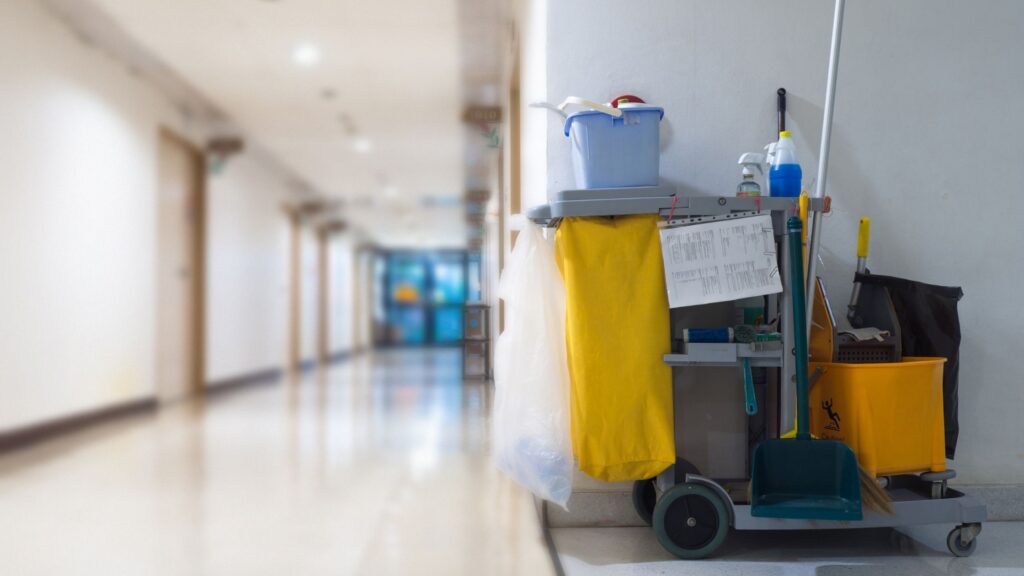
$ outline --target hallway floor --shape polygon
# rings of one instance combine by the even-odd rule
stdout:
[[[470,574],[543,576],[554,572],[531,498],[497,473],[488,458],[490,384],[461,382],[459,356],[453,351],[406,351],[371,354],[322,372],[310,372],[293,384],[269,385],[217,395],[207,403],[183,403],[163,408],[158,415],[131,418],[0,457],[0,574],[20,575],[135,574],[142,575]]]
[[[1024,522],[989,522],[984,524],[976,552],[969,558],[955,558],[947,551],[944,540],[951,526],[925,526],[904,528],[900,531],[888,529],[836,531],[767,532],[731,532],[717,554],[708,559],[686,561],[677,559],[662,548],[650,528],[559,528],[551,531],[566,576],[653,576],[667,574],[684,574],[688,576],[923,576],[939,575],[958,576],[1024,576]]]

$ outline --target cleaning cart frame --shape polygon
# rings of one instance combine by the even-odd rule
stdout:
[[[639,516],[653,526],[662,546],[680,558],[693,559],[709,556],[725,541],[730,527],[736,530],[797,530],[874,528],[932,524],[953,524],[946,543],[955,556],[968,556],[974,551],[987,511],[985,505],[976,498],[949,487],[947,481],[956,476],[953,470],[896,475],[885,478],[887,491],[892,499],[893,515],[864,510],[863,519],[854,521],[761,517],[753,516],[746,488],[747,479],[712,478],[704,475],[680,453],[679,429],[676,430],[677,462],[655,478],[634,483],[633,502]],[[798,198],[679,197],[671,187],[641,188],[563,191],[552,195],[551,202],[528,211],[529,219],[544,226],[557,226],[561,218],[634,214],[674,215],[673,225],[741,216],[756,213],[771,213],[780,255],[790,253],[784,219],[798,211]],[[782,409],[795,404],[793,394],[783,394],[795,373],[794,349],[790,292],[792,274],[786,257],[780,259],[784,293],[769,297],[769,314],[776,313],[782,318],[783,342],[762,346],[748,343],[714,344],[689,344],[684,353],[665,354],[663,362],[674,367],[725,367],[736,371],[745,358],[753,368],[776,369],[780,386],[779,403],[780,423],[792,422],[792,411]],[[823,212],[827,203],[824,198],[812,198],[808,209],[813,213]],[[674,395],[674,410],[679,411],[684,399]],[[770,437],[782,437],[783,429],[767,430]]]

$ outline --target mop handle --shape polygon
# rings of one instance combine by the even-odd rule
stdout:
[[[780,87],[777,91],[777,122],[778,132],[786,131],[785,123],[786,105],[786,95],[787,93],[785,88]]]
[[[814,198],[824,198],[827,179],[831,135],[835,98],[835,91],[838,68],[845,0],[836,0],[832,36],[822,132],[818,166],[819,173]],[[813,212],[810,220],[811,224],[806,289],[807,329],[810,330],[811,312],[815,295],[814,286],[821,234],[822,212]]]
[[[859,226],[857,248],[857,266],[856,270],[858,274],[864,274],[867,270],[866,266],[869,251],[870,235],[870,218],[864,217],[860,219]],[[857,281],[855,276],[848,309],[847,316],[851,323],[855,320],[861,289],[861,283]]]

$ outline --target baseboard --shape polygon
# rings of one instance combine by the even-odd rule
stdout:
[[[546,517],[547,525],[552,528],[589,527],[631,527],[644,525],[633,508],[631,492],[609,491],[577,491],[572,494],[567,504],[568,511],[558,506],[548,506]]]
[[[989,521],[1024,521],[1024,484],[1001,485],[952,484],[953,488],[976,497],[986,504]]]
[[[158,404],[156,397],[148,397],[58,418],[0,433],[0,454],[29,447],[65,435],[74,433],[116,420],[152,413],[156,411]]]
[[[347,350],[340,350],[328,353],[323,363],[317,358],[310,358],[299,361],[294,370],[297,373],[304,373],[313,371],[325,366],[344,362],[349,360],[368,351],[367,349],[351,349]]]
[[[352,349],[347,350],[342,350],[336,351],[328,355],[327,362],[333,364],[336,363],[341,363],[349,360],[361,353],[361,350]]]
[[[204,391],[207,396],[214,396],[247,388],[251,386],[277,383],[281,378],[284,372],[281,368],[270,368],[234,377],[216,380],[207,383]]]

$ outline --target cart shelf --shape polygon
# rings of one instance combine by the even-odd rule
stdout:
[[[664,354],[664,362],[670,366],[699,366],[722,367],[736,367],[743,358],[748,358],[751,367],[781,367],[783,358],[783,347],[782,342],[765,342],[756,344],[746,343],[687,343],[685,353]]]
[[[673,215],[682,218],[721,215],[736,212],[770,212],[782,214],[797,207],[799,199],[786,197],[678,196],[676,188],[671,186],[655,187],[616,188],[581,190],[564,190],[550,194],[549,203],[537,206],[527,211],[527,217],[534,222],[544,225],[552,225],[560,218],[571,217],[615,216],[645,214]],[[819,198],[811,198],[809,205],[809,211],[820,211],[826,209],[826,202]]]

